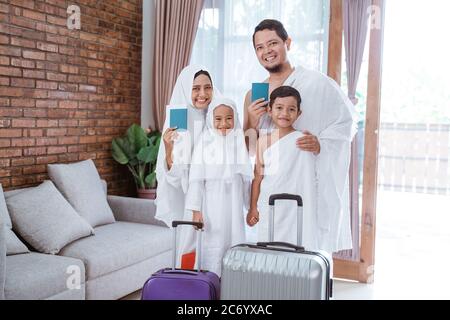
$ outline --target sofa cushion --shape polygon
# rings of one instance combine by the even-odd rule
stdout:
[[[15,234],[11,229],[12,228],[12,224],[7,208],[3,192],[2,186],[0,183],[0,224],[4,224],[5,226],[4,234],[6,243],[6,255],[25,253],[29,252],[28,248],[19,240]]]
[[[82,239],[70,244],[61,250],[60,255],[77,258],[81,260],[85,263],[86,269],[87,280],[96,278],[100,276],[140,262],[171,249],[172,245],[171,229],[166,227],[124,222],[115,222],[117,223],[102,226],[95,228],[95,236]]]
[[[10,229],[6,227],[5,229],[6,241],[6,246],[7,250],[6,254],[9,256],[10,255],[26,253],[30,252],[29,251],[25,244],[21,242],[14,232]]]
[[[68,285],[85,284],[85,269],[82,261],[76,259],[58,256],[42,254],[31,252],[33,253],[8,256],[6,259],[6,272],[5,295],[5,299],[44,299],[65,291],[69,289]]]
[[[48,174],[57,187],[78,213],[89,222],[92,227],[115,222],[113,214],[108,204],[104,188],[96,168],[92,160],[88,160],[70,164],[48,164]]]
[[[6,225],[7,227],[11,228],[12,226],[12,224],[7,208],[3,191],[2,185],[0,183],[0,223],[2,223]]]
[[[39,252],[54,254],[58,253],[62,247],[73,241],[90,235],[94,232],[91,226],[83,219],[76,212],[58,191],[51,181],[45,181],[40,185],[30,190],[24,191],[8,198],[7,204],[14,230],[29,244]]]

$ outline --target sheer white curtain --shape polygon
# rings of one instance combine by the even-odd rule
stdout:
[[[241,113],[245,94],[251,87],[251,83],[262,81],[267,77],[267,71],[261,67],[257,60],[253,47],[252,40],[254,29],[261,20],[268,19],[276,19],[282,22],[293,41],[289,55],[289,59],[293,67],[300,64],[308,68],[319,70],[326,73],[327,62],[328,42],[329,0],[205,0],[204,6],[200,20],[192,56],[191,63],[203,64],[210,69],[216,80],[216,84],[225,95],[235,100]]]

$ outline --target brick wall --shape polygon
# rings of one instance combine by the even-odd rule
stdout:
[[[108,181],[110,192],[116,194],[128,194],[132,192],[132,182],[125,168],[115,163],[111,156],[111,139],[123,134],[131,123],[140,123],[141,42],[142,30],[142,0],[95,1],[91,0],[77,1],[51,0],[32,1],[26,0],[0,0],[0,181],[5,189],[36,185],[47,177],[46,168],[47,163],[63,163],[74,162],[90,158],[94,160],[101,176]],[[77,4],[81,10],[81,30],[69,30],[67,26],[67,6]]]

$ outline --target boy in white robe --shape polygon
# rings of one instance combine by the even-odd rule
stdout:
[[[186,219],[203,222],[202,268],[221,275],[221,263],[223,255],[228,248],[245,241],[245,208],[248,208],[250,186],[253,176],[252,168],[245,142],[243,131],[240,125],[234,102],[224,98],[214,99],[208,110],[205,129],[194,149],[189,177],[189,186],[186,198],[186,210],[192,212]],[[191,251],[193,243],[186,240],[193,228],[186,229],[181,239],[181,254]]]
[[[330,252],[330,248],[323,246],[320,240],[323,232],[318,224],[317,201],[317,184],[315,172],[315,156],[311,153],[293,147],[297,139],[303,136],[302,132],[296,131],[293,125],[302,112],[300,108],[301,98],[299,92],[294,88],[287,86],[283,86],[274,90],[271,95],[268,113],[276,127],[270,134],[260,136],[258,141],[255,170],[255,177],[252,184],[251,201],[250,209],[247,216],[247,222],[250,227],[258,223],[258,241],[268,241],[269,196],[273,194],[284,193],[296,194],[301,196],[303,201],[303,234],[302,245],[308,250],[322,250]],[[274,227],[274,240],[297,244],[297,204],[292,201],[277,201],[275,206]]]

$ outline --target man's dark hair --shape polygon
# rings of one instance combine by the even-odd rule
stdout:
[[[255,27],[255,28],[253,36],[253,43],[255,47],[255,34],[259,31],[268,30],[275,31],[278,36],[285,42],[288,38],[288,34],[282,23],[276,20],[270,19],[266,19],[262,21]]]
[[[212,84],[212,80],[210,75],[208,71],[202,70],[198,71],[196,74],[195,72],[194,79],[195,80],[198,76],[202,75],[206,75],[210,80]]]
[[[297,107],[299,112],[300,110],[301,98],[300,94],[298,90],[290,86],[281,86],[272,91],[272,92],[270,96],[270,100],[269,105],[271,109],[276,98],[290,97],[294,97],[297,101]]]

